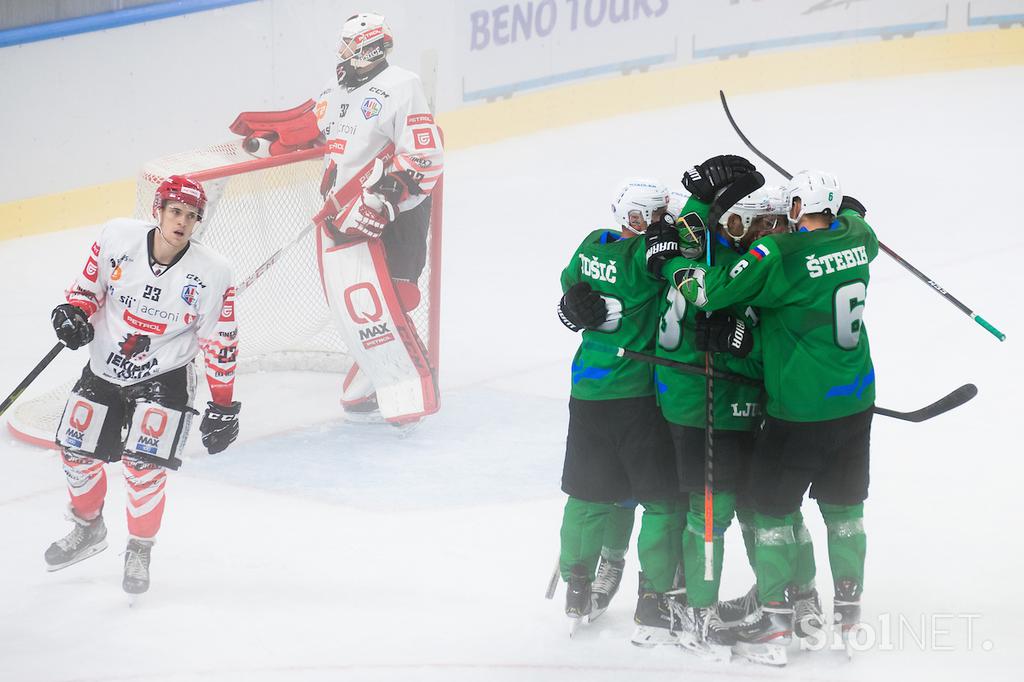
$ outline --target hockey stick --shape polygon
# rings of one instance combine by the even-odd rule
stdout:
[[[911,412],[900,412],[876,406],[873,410],[875,414],[917,423],[924,421],[953,409],[973,399],[978,393],[977,386],[969,383],[958,388],[930,405]]]
[[[877,406],[873,406],[873,412],[881,416],[918,423],[931,419],[966,403],[977,395],[979,389],[973,384],[969,383],[958,388],[931,404],[916,410],[907,412],[899,411]],[[633,359],[650,364],[669,367],[689,374],[704,375],[705,371],[699,366],[628,350],[617,346],[587,340],[583,347],[597,351]],[[760,382],[741,375],[715,369],[713,373],[716,379],[723,379],[747,385],[762,386]]]
[[[545,599],[552,600],[556,591],[560,574],[560,558],[556,560],[555,567],[549,580],[545,594]]]
[[[331,195],[319,213],[287,243],[277,250],[262,264],[258,267],[244,280],[236,286],[236,296],[240,295],[268,270],[287,252],[296,246],[313,230],[324,223],[327,217],[340,214],[356,197],[361,190],[363,183],[372,171],[375,161],[379,159],[386,164],[394,157],[395,148],[394,143],[389,143],[356,174],[345,183],[338,191]]]
[[[713,528],[714,496],[713,491],[714,469],[714,355],[709,349],[705,354],[705,397],[706,417],[705,432],[704,511],[705,518],[704,537],[704,580],[711,583],[714,579],[714,563]],[[710,268],[713,264],[712,236],[710,227],[705,227],[705,246],[706,263]],[[710,311],[704,314],[710,318]]]
[[[964,313],[994,336],[1001,341],[1005,341],[1006,335],[945,290],[942,286],[916,268],[879,240],[879,247],[898,263]],[[792,178],[791,174],[754,146],[741,130],[737,124],[729,108],[724,92],[720,90],[720,98],[725,113],[733,129],[747,147],[756,155],[788,180]]]
[[[9,407],[18,399],[22,393],[41,373],[66,346],[63,342],[58,341],[46,355],[30,372],[25,378],[3,402],[0,406],[0,415],[4,414]]]
[[[685,373],[702,376],[706,376],[706,367],[682,362],[643,353],[633,351],[617,346],[589,340],[584,342],[582,347],[605,353],[633,359],[650,364],[663,366],[678,370]],[[761,381],[723,370],[712,368],[713,375],[717,379],[722,379],[750,386],[763,386]]]

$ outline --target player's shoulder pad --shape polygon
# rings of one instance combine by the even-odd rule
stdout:
[[[116,240],[119,242],[128,241],[142,237],[155,227],[155,222],[150,220],[143,220],[131,218],[115,218],[103,224],[101,230],[101,239],[105,241]]]
[[[195,258],[202,263],[203,270],[202,275],[223,282],[225,287],[232,283],[232,266],[229,260],[219,252],[197,241],[190,242],[190,252],[194,251]]]

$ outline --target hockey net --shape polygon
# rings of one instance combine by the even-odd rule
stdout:
[[[198,225],[194,238],[230,259],[238,283],[258,269],[271,255],[294,238],[324,204],[318,190],[323,167],[324,147],[267,157],[248,153],[239,141],[171,155],[147,163],[138,176],[134,217],[152,221],[152,200],[159,183],[170,174],[187,174],[202,183],[209,199],[204,220]],[[315,254],[315,235],[313,230],[288,250],[236,299],[235,314],[240,329],[238,372],[293,370],[345,372],[351,364],[324,297]],[[433,206],[427,241],[427,263],[417,283],[422,294],[419,306],[408,313],[424,345],[436,378],[439,355],[439,320],[442,182],[441,178],[432,192]],[[7,421],[10,431],[23,441],[52,447],[61,412],[76,375],[52,390],[16,405]]]

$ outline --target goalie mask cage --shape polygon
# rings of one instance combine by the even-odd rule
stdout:
[[[134,217],[152,221],[152,200],[159,183],[171,174],[187,175],[202,183],[209,199],[204,220],[198,224],[193,239],[217,251],[231,262],[236,283],[248,277],[276,251],[292,240],[324,204],[318,190],[323,169],[324,147],[259,158],[243,149],[241,140],[168,156],[147,163],[138,176]],[[344,372],[352,365],[325,299],[317,265],[315,231],[311,231],[236,298],[235,313],[239,328],[238,372],[293,370]],[[407,313],[417,331],[437,381],[439,339],[442,176],[432,192],[432,206],[425,267],[417,282],[422,296],[418,306]],[[20,401],[9,414],[8,427],[17,438],[35,444],[54,448],[53,439],[66,398],[73,384],[73,379],[33,399]]]

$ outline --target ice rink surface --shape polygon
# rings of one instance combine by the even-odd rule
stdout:
[[[733,112],[752,141],[792,173],[808,166],[832,170],[864,205],[880,239],[1008,334],[1002,344],[882,254],[874,261],[866,317],[878,378],[878,405],[903,410],[919,408],[969,380],[981,389],[974,402],[921,425],[876,418],[874,429],[864,617],[875,638],[850,664],[836,651],[793,651],[785,671],[739,662],[725,666],[700,662],[677,649],[642,650],[629,645],[638,566],[631,546],[623,588],[604,617],[569,640],[561,590],[551,603],[542,594],[557,553],[570,358],[578,341],[555,318],[559,273],[586,232],[607,225],[612,187],[626,175],[654,175],[675,186],[684,168],[719,152],[745,153],[716,102],[610,119],[450,154],[446,170],[441,372],[442,410],[405,439],[388,427],[344,424],[338,419],[339,376],[297,373],[241,375],[235,393],[243,403],[240,440],[222,455],[206,456],[194,432],[183,468],[170,476],[164,525],[153,553],[152,590],[130,609],[120,588],[124,493],[118,466],[108,465],[110,550],[55,574],[44,571],[43,549],[66,532],[64,482],[57,456],[0,435],[0,681],[219,680],[464,680],[599,681],[696,679],[899,680],[1017,679],[1024,555],[1018,533],[1022,453],[1018,388],[1024,375],[1019,275],[1024,243],[1018,207],[1024,174],[1020,111],[1024,110],[1024,67],[862,82],[731,98]],[[0,275],[6,295],[0,387],[6,395],[53,343],[48,314],[83,261],[97,227],[0,243]],[[736,525],[727,532],[723,598],[743,593],[752,581]],[[82,350],[62,354],[27,396],[74,376],[87,359]],[[831,594],[824,528],[812,504],[807,507],[824,603]]]

